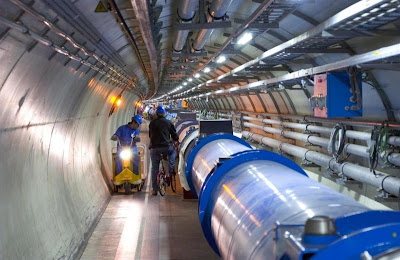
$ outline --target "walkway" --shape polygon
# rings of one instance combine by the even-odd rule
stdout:
[[[168,193],[164,197],[151,195],[150,183],[148,178],[145,186],[141,192],[136,191],[130,196],[119,194],[114,195],[92,235],[82,256],[81,260],[108,259],[122,260],[129,259],[219,259],[206,241],[202,233],[197,214],[197,200],[182,200],[182,190],[178,182],[178,192],[173,194],[168,186]],[[142,126],[141,137],[143,142],[148,143],[147,130],[147,125],[145,122]]]

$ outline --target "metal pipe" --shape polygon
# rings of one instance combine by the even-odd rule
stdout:
[[[315,145],[320,146],[327,149],[329,144],[329,139],[319,137],[308,134],[304,134],[290,131],[287,131],[275,128],[269,127],[265,127],[258,125],[250,123],[244,123],[244,127],[256,128],[260,129],[268,133],[280,135],[289,138],[298,140]],[[360,145],[354,144],[346,144],[343,151],[345,153],[355,155],[365,158],[369,158],[368,147]],[[393,152],[388,155],[388,162],[396,166],[400,166],[400,154]]]
[[[180,4],[178,8],[178,17],[180,22],[183,23],[187,22],[191,22],[195,15],[195,13],[197,8],[198,0],[187,0],[185,1],[180,1]],[[187,37],[189,33],[189,30],[176,30],[175,33],[174,41],[173,46],[173,51],[176,52],[181,52],[186,41]],[[171,59],[175,60],[175,61],[179,59],[180,58],[176,57]]]
[[[206,17],[207,24],[211,22],[215,19],[221,19],[226,14],[227,10],[230,5],[232,1],[233,0],[214,0],[211,5],[207,12]],[[203,29],[198,32],[193,44],[193,48],[197,51],[201,51],[205,44],[212,34],[213,33],[214,29]],[[202,15],[204,14],[199,14]]]
[[[319,253],[319,251],[307,251],[306,234],[318,235],[318,239],[311,243],[324,246],[319,248],[323,255],[326,248],[334,247],[330,252],[335,252],[335,243],[344,240],[349,245],[353,245],[359,241],[356,237],[360,232],[367,232],[376,227],[380,228],[385,224],[398,223],[398,215],[391,212],[373,211],[353,200],[307,177],[303,170],[291,160],[272,152],[251,149],[244,141],[229,135],[224,134],[209,136],[199,141],[193,148],[187,161],[186,177],[190,173],[189,185],[199,198],[199,220],[205,236],[210,245],[222,259],[280,259],[285,255],[297,259]],[[316,161],[333,169],[339,168],[342,173],[355,179],[364,179],[366,183],[376,186],[376,180],[380,181],[384,190],[389,193],[399,191],[400,183],[396,178],[387,176],[375,178],[373,174],[365,176],[365,168],[347,163],[343,164],[332,163],[331,157],[302,148],[284,143],[274,139],[244,131],[243,136],[279,148],[283,151],[289,150],[294,155]],[[304,223],[317,216],[329,217],[336,222],[332,225],[334,233],[323,234],[316,230],[312,233]],[[379,240],[371,243],[380,250],[387,250],[386,243],[390,243],[390,248],[397,246],[396,242]],[[288,238],[289,230],[291,236],[296,235],[296,247],[292,247]],[[355,248],[353,255],[359,255],[365,248]],[[391,227],[389,235],[396,231]],[[371,223],[371,216],[377,216]],[[328,259],[324,257],[317,259]]]
[[[243,119],[250,121],[256,121],[266,123],[266,124],[277,125],[300,130],[323,134],[330,135],[332,129],[328,127],[317,126],[308,124],[297,123],[291,122],[286,122],[278,120],[268,119],[255,118],[247,116],[244,116]],[[371,133],[364,132],[351,130],[346,130],[346,137],[358,140],[369,141],[371,140]],[[390,136],[388,140],[388,144],[395,146],[400,146],[400,137],[396,136]],[[287,119],[292,119],[299,120],[305,117],[289,116],[282,116],[278,115],[270,114],[275,116],[280,117]]]
[[[61,54],[66,56],[70,59],[77,61],[86,66],[106,76],[115,82],[125,85],[125,89],[130,83],[126,84],[126,81],[122,81],[100,68],[90,62],[86,60],[82,60],[79,56],[71,54],[64,48],[57,45],[53,42],[44,37],[43,37],[29,29],[29,28],[23,25],[15,23],[0,15],[0,24],[3,24],[8,27],[14,29],[18,30],[28,35],[40,43],[48,47],[50,47],[55,51]]]
[[[179,140],[181,144],[180,146],[179,153],[178,176],[179,175],[181,186],[187,191],[191,190],[190,189],[189,184],[188,184],[185,172],[186,162],[190,151],[193,147],[195,142],[195,139],[198,138],[199,132],[198,130],[194,130],[194,131],[189,133],[181,140]]]
[[[224,50],[232,41],[232,40],[236,38],[244,32],[250,24],[256,20],[273,2],[273,0],[264,0],[257,8],[252,14],[251,16],[247,18],[245,22],[238,27],[233,34],[231,34],[228,38],[216,52],[216,53],[209,57],[207,61],[203,62],[199,68],[197,68],[196,72],[198,72],[202,70],[213,60],[224,51]]]
[[[124,33],[130,42],[133,50],[145,76],[150,86],[152,80],[150,76],[149,71],[147,71],[146,66],[144,60],[141,55],[138,47],[135,40],[134,36],[133,36],[131,31],[125,21],[117,5],[114,0],[108,0],[108,2],[113,11],[114,15],[118,22],[121,26]]]
[[[192,165],[191,169],[191,180],[194,188],[197,195],[199,195],[204,182],[217,163],[220,158],[226,158],[236,153],[252,149],[247,146],[234,140],[228,139],[218,139],[208,143],[202,147],[197,153]]]
[[[377,0],[373,1],[365,0],[361,0],[354,4],[337,13],[320,24],[301,34],[296,37],[270,49],[260,55],[254,59],[243,64],[217,77],[207,81],[207,83],[211,83],[239,72],[250,66],[254,65],[258,63],[262,60],[266,59],[281,52],[286,49],[303,42],[311,38],[336,25],[341,23],[347,19],[360,15],[371,7],[376,6],[386,1],[384,0]],[[207,85],[206,83],[202,83],[201,86]]]
[[[58,28],[56,25],[47,19],[41,14],[37,12],[32,8],[19,0],[9,0],[14,4],[20,8],[25,12],[29,14],[42,23],[59,36],[70,42],[73,47],[81,51],[87,56],[93,57],[95,59],[104,66],[108,69],[115,73],[116,75],[124,80],[133,84],[131,79],[122,74],[116,72],[113,66],[108,64],[97,55],[89,51],[82,45],[78,43],[74,40],[72,36]],[[46,44],[46,40],[49,41],[43,37],[43,41],[39,41],[45,45],[50,46],[52,45]],[[8,22],[8,26],[12,26],[12,22]],[[21,32],[21,29],[17,27],[13,26],[14,29],[19,29]],[[23,33],[27,33],[29,31],[22,31]],[[6,22],[6,19],[3,19],[4,23]]]
[[[335,219],[344,216],[368,211],[368,208],[358,203],[352,199],[336,192],[281,163],[266,159],[254,160],[240,164],[223,175],[219,180],[220,185],[216,186],[213,191],[211,209],[212,207],[211,224],[212,234],[222,259],[280,259],[271,256],[278,254],[276,248],[276,234],[274,230],[277,224],[303,225],[307,219],[316,216],[328,216]]]
[[[372,174],[368,168],[350,163],[347,162],[343,163],[338,163],[330,156],[301,147],[279,141],[275,139],[263,136],[246,131],[242,131],[243,138],[252,139],[258,142],[274,148],[278,148],[282,151],[299,158],[304,159],[327,168],[344,176],[360,182],[369,184],[395,196],[399,196],[400,190],[400,179],[395,177],[390,176],[380,171],[376,171],[376,174]]]

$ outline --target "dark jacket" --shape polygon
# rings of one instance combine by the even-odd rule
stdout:
[[[170,121],[165,118],[161,117],[162,118],[157,118],[150,122],[149,128],[150,146],[149,148],[154,148],[165,147],[171,145],[171,137],[173,141],[178,141],[178,137],[174,126]]]

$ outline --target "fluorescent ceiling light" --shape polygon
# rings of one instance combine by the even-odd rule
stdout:
[[[194,76],[195,78],[199,78],[200,76],[199,72],[198,74],[197,72]]]
[[[224,56],[219,56],[219,57],[216,61],[216,63],[223,63],[226,59],[226,57]]]
[[[188,81],[191,82],[194,80],[191,78],[189,78]]]
[[[248,33],[246,33],[240,37],[237,43],[237,44],[242,45],[246,44],[248,42],[253,38],[252,34],[247,32]]]
[[[184,82],[183,85],[185,86],[189,83],[186,82]]]
[[[206,73],[210,72],[210,68],[206,67],[205,66],[204,72]]]

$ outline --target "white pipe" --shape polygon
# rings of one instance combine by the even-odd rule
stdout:
[[[184,19],[182,22],[184,23],[186,19],[186,22],[194,17],[198,2],[198,0],[184,0],[186,1],[181,0],[183,1],[179,1],[180,4],[178,8],[178,14],[179,18]],[[188,34],[189,34],[189,30],[176,30],[175,33],[173,47],[173,51],[176,52],[181,52],[186,41]],[[178,56],[173,60],[178,60]]]
[[[263,127],[263,126],[245,122],[244,125],[245,127],[254,128],[260,129],[267,133],[281,135],[288,138],[293,139],[299,140],[304,142],[308,142],[311,144],[323,147],[323,148],[327,149],[329,144],[329,139],[319,137],[307,134],[305,134],[289,131],[281,130],[276,128],[268,127]],[[343,151],[346,153],[356,155],[365,158],[369,158],[368,147],[360,145],[354,144],[346,144]],[[400,153],[390,153],[388,157],[388,161],[393,165],[400,166]]]
[[[376,174],[371,173],[369,169],[365,167],[346,162],[344,163],[337,163],[332,157],[327,155],[290,144],[282,142],[272,138],[266,137],[243,130],[242,134],[245,139],[252,139],[258,142],[274,148],[277,148],[286,153],[309,161],[332,170],[333,171],[360,182],[369,184],[395,196],[399,196],[400,190],[400,179],[395,177],[390,176],[380,171],[376,171]]]
[[[207,9],[207,23],[209,23],[213,21],[213,17],[216,18],[220,18],[224,16],[226,12],[232,1],[233,0],[214,0],[211,5],[209,9],[208,11]],[[204,29],[200,30],[195,39],[193,44],[193,48],[197,51],[200,51],[204,46],[206,42],[211,36],[214,30],[215,29]],[[199,14],[202,15],[204,14]]]
[[[331,131],[331,128],[299,123],[290,122],[286,122],[278,120],[269,119],[253,118],[255,117],[244,116],[243,118],[244,120],[253,121],[263,122],[263,123],[282,126],[290,128],[297,129],[305,131],[307,130],[311,132],[330,135]],[[346,130],[345,134],[347,138],[366,141],[371,141],[371,133],[351,130]],[[388,140],[388,144],[395,146],[400,146],[400,136],[390,136]]]

